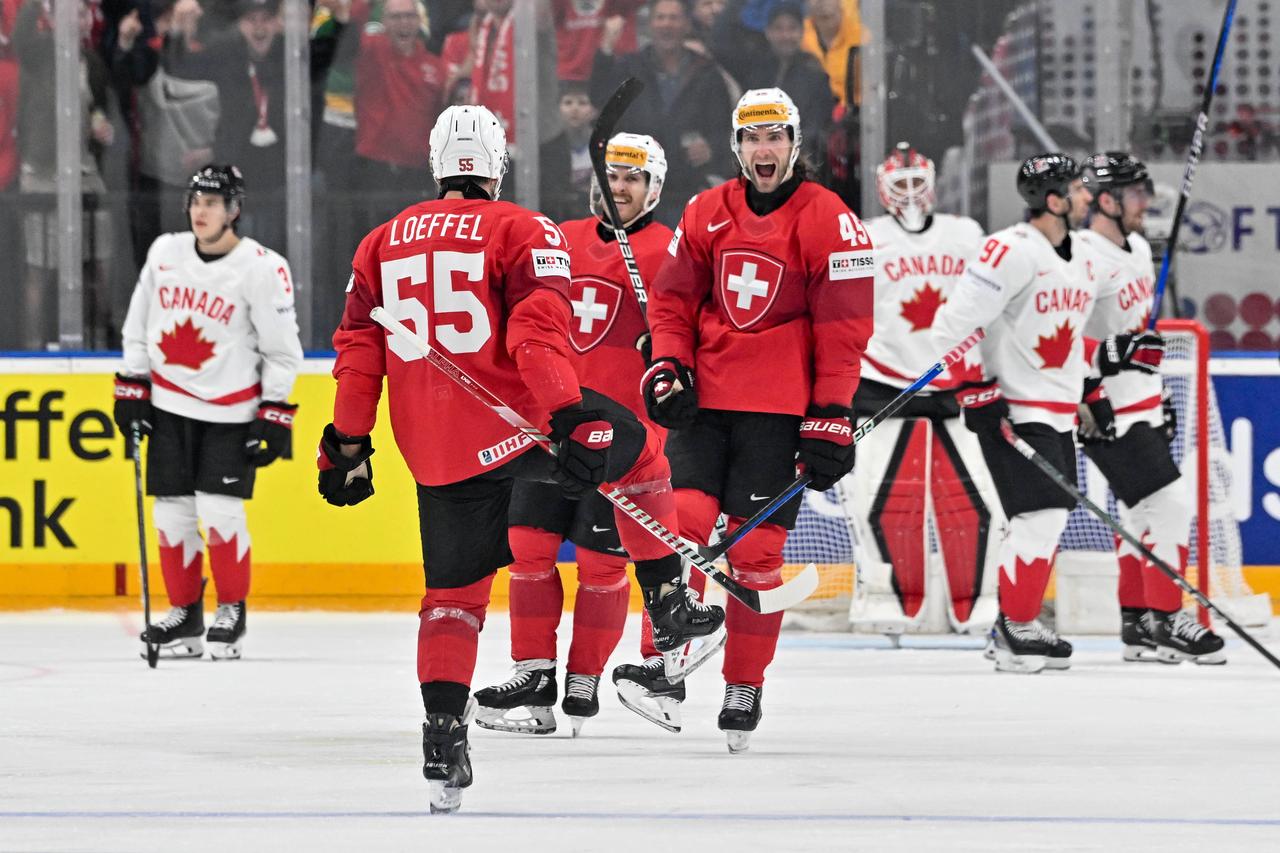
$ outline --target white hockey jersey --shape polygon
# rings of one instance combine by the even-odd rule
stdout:
[[[934,214],[929,228],[921,234],[905,231],[891,215],[879,216],[864,223],[873,243],[876,266],[874,333],[863,356],[863,377],[897,388],[905,388],[938,360],[941,354],[930,331],[939,308],[947,302],[968,261],[982,246],[984,233],[973,219],[945,214]],[[980,358],[975,348],[964,362],[931,382],[928,390],[952,388],[966,379],[981,378]]]
[[[1073,428],[1087,370],[1082,333],[1095,303],[1094,286],[1076,265],[1063,260],[1040,230],[1025,222],[992,234],[968,264],[964,274],[934,320],[934,335],[940,353],[981,327],[987,334],[980,346],[987,377],[998,379],[1014,422],[1040,422],[1062,432]]]
[[[1101,339],[1113,334],[1141,331],[1147,327],[1154,300],[1154,272],[1151,248],[1144,238],[1136,234],[1128,235],[1128,251],[1095,231],[1085,230],[1075,234],[1073,261],[1096,286],[1096,305],[1086,327],[1087,337]],[[1163,421],[1160,398],[1163,386],[1162,377],[1135,371],[1122,371],[1117,375],[1105,378],[1103,384],[1115,410],[1117,434],[1123,435],[1133,423],[1144,421],[1158,427]]]
[[[196,254],[194,234],[187,232],[161,235],[152,245],[132,297],[123,330],[124,371],[131,375],[151,375],[153,405],[164,411],[209,422],[232,423],[254,420],[260,400],[287,401],[303,356],[294,307],[294,283],[286,259],[249,238],[243,238],[229,254],[207,263]]]

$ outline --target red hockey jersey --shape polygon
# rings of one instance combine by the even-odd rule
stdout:
[[[371,431],[385,374],[395,440],[418,484],[451,484],[496,467],[534,445],[425,360],[418,351],[371,320],[370,311],[380,304],[520,414],[545,430],[552,410],[580,400],[580,391],[569,360],[569,259],[565,237],[551,220],[507,202],[442,198],[414,205],[368,234],[356,251],[343,319],[334,336],[336,395],[334,425],[344,435],[363,435]]]
[[[610,230],[608,243],[600,236],[597,218],[592,217],[563,223],[561,227],[569,243],[573,274],[570,289],[570,299],[573,315],[570,325],[571,359],[581,384],[606,395],[629,408],[652,428],[660,430],[649,421],[638,386],[646,365],[635,345],[646,329],[623,259]],[[661,223],[652,221],[643,228],[628,235],[641,276],[647,285],[653,282],[663,262],[673,231]]]
[[[872,333],[874,308],[874,265],[872,244],[861,222],[834,193],[806,180],[780,208],[758,217],[747,204],[745,182],[737,178],[696,196],[686,208],[670,245],[670,255],[654,285],[649,311],[654,357],[675,357],[694,370],[700,406],[704,408],[803,415],[809,403],[850,405],[858,382],[861,356]]]

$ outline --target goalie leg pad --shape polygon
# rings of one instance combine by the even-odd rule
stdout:
[[[922,419],[904,422],[889,458],[888,466],[872,502],[868,519],[878,550],[892,567],[892,583],[904,613],[910,619],[917,615],[922,607],[926,588],[926,564],[927,546],[925,525],[927,492],[927,475],[930,423]]]
[[[998,501],[983,462],[976,436],[956,421],[935,426],[931,456],[930,487],[931,501],[950,594],[952,623],[959,628],[974,624],[985,630],[994,618],[994,600],[989,607],[978,607],[984,592],[995,590],[988,577],[988,565],[995,574],[994,564],[998,543],[993,533],[999,522],[999,508],[992,512]]]
[[[250,589],[251,542],[247,526],[244,500],[238,497],[196,491],[195,501],[197,514],[208,533],[209,562],[219,604],[229,604],[245,601]]]
[[[513,556],[510,572],[510,590],[511,652],[513,660],[556,659],[556,633],[564,605],[564,594],[556,559],[561,540],[561,535],[532,527],[515,526],[508,528],[508,538]]]
[[[1066,509],[1044,509],[1013,516],[1009,523],[1009,532],[1001,548],[1000,565],[1001,569],[999,593],[1000,609],[1009,620],[1016,622],[1031,622],[1038,617],[1058,540],[1066,524],[1068,513]]]
[[[727,642],[725,648],[723,673],[727,683],[759,687],[763,685],[765,671],[775,654],[783,613],[758,614],[731,597],[726,610]],[[766,522],[759,525],[731,548],[728,555],[735,578],[750,589],[771,589],[781,585],[782,553],[787,534],[786,528]],[[743,522],[742,518],[730,517],[728,528],[732,531]]]
[[[170,605],[176,607],[187,607],[201,598],[203,553],[205,545],[199,531],[195,497],[189,495],[180,497],[157,497],[153,507],[153,521],[157,531],[161,568]]]
[[[493,573],[467,586],[445,588],[427,588],[421,604],[417,654],[418,681],[423,684],[442,681],[470,685],[475,666],[479,632],[483,626],[490,596]]]
[[[567,672],[577,674],[600,675],[609,657],[617,646],[623,633],[629,602],[630,582],[626,574],[626,558],[602,553],[579,547],[578,552],[578,587],[574,605],[573,634],[567,661]]]

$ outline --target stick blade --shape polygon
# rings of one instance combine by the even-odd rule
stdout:
[[[589,141],[589,151],[593,158],[597,157],[602,161],[608,141],[614,134],[614,130],[624,113],[644,88],[644,83],[637,78],[631,77],[622,82],[600,111]]]
[[[820,581],[820,576],[815,564],[810,563],[797,575],[782,585],[772,589],[758,591],[759,602],[758,613],[772,613],[782,611],[798,605],[807,599],[816,591]]]

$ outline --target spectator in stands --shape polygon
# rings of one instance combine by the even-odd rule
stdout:
[[[520,155],[515,103],[516,96],[513,0],[486,0],[487,10],[472,38],[472,92],[476,103],[488,107],[504,125],[508,142],[508,150],[514,162]],[[537,137],[540,142],[555,134],[557,125],[556,104],[559,88],[554,84],[557,59],[554,21],[548,0],[535,0],[536,54],[539,62],[538,78],[548,83],[538,87],[539,102],[534,109],[539,120]],[[508,195],[514,195],[514,174],[502,185]]]
[[[627,56],[616,56],[616,35],[607,29],[593,67],[591,94],[593,103],[603,105],[621,81],[634,75],[647,84],[630,111],[668,152],[669,168],[662,199],[655,218],[674,227],[688,198],[735,173],[725,141],[729,128],[725,118],[734,107],[717,63],[688,49],[685,44],[691,29],[689,11],[682,0],[654,0],[650,16],[651,45]]]
[[[313,142],[316,168],[324,190],[340,192],[355,189],[356,111],[355,107],[356,61],[360,51],[361,36],[366,29],[381,31],[381,0],[317,0],[311,19],[310,42],[313,74],[312,111]]]
[[[552,0],[552,9],[555,21],[558,57],[557,74],[560,80],[586,81],[590,78],[595,52],[602,38],[606,20],[617,18],[613,26],[622,28],[616,40],[615,50],[621,54],[634,52],[637,48],[637,12],[644,6],[644,0]]]
[[[713,29],[717,21],[726,9],[726,0],[692,0],[691,13],[691,33],[690,38],[686,40],[686,44],[697,51],[700,47],[703,54],[710,55],[710,44]]]
[[[541,145],[540,152],[540,210],[557,222],[580,217],[587,214],[592,167],[588,149],[589,139],[597,113],[590,99],[588,84],[582,81],[566,81],[561,84],[559,115],[563,129],[559,134]]]
[[[858,72],[859,56],[863,35],[857,0],[807,0],[808,15],[803,38],[803,48],[818,59],[826,71],[832,93],[843,108],[858,103],[860,97]]]

